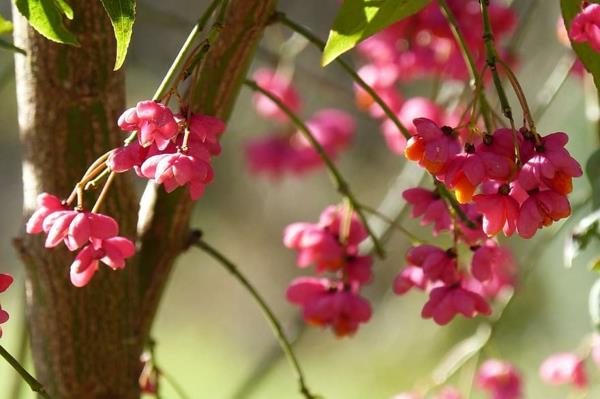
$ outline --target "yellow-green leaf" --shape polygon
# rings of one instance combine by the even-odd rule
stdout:
[[[77,38],[64,26],[63,15],[69,18],[69,14],[73,18],[72,10],[64,0],[14,0],[15,5],[21,14],[27,19],[29,23],[35,30],[48,39],[59,43],[77,46],[79,45]]]
[[[326,65],[345,52],[353,48],[363,40],[396,22],[414,14],[429,4],[431,0],[344,0],[336,17],[323,53],[322,66]]]
[[[9,21],[5,19],[1,14],[0,17],[0,34],[3,34],[12,32],[13,26],[13,24]]]
[[[117,52],[114,69],[117,70],[122,66],[125,60],[132,33],[133,26],[135,18],[135,8],[136,4],[135,0],[102,0],[102,3],[111,21],[115,35],[117,46]]]

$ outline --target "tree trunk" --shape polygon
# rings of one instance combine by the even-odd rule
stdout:
[[[121,399],[138,397],[139,356],[147,337],[166,282],[176,258],[186,247],[192,205],[183,189],[169,195],[149,184],[141,204],[138,254],[123,271],[114,272],[102,267],[89,285],[78,290],[69,283],[68,269],[75,255],[61,246],[50,250],[44,248],[42,236],[24,236],[15,242],[26,267],[27,307],[34,362],[38,378],[56,399]],[[35,199],[40,192],[47,192],[66,197],[89,164],[108,149],[118,146],[125,136],[116,126],[116,120],[124,108],[124,77],[122,72],[113,72],[115,45],[111,26],[99,1],[71,0],[76,16],[70,28],[78,37],[82,47],[76,48],[52,43],[31,29],[14,8],[15,44],[26,50],[27,56],[16,55],[16,72],[20,133],[23,149],[24,214],[27,218],[36,206]],[[191,105],[194,111],[228,117],[259,38],[274,8],[276,0],[231,0],[223,30],[192,83],[198,94]],[[126,176],[119,175],[101,211],[119,220],[121,236],[136,237],[137,201]]]

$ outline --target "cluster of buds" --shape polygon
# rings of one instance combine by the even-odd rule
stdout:
[[[116,221],[107,215],[70,208],[56,196],[46,193],[42,193],[37,197],[38,207],[28,221],[26,227],[27,234],[37,234],[43,232],[47,234],[44,247],[49,248],[57,247],[61,242],[71,251],[80,250],[71,266],[70,275],[72,284],[78,287],[87,285],[98,269],[100,261],[114,270],[125,268],[125,259],[131,257],[135,252],[134,244],[127,238],[118,236],[119,227]]]
[[[127,110],[118,120],[119,127],[126,132],[137,132],[137,140],[116,149],[110,155],[107,162],[110,169],[116,172],[124,172],[133,168],[140,177],[150,179],[163,186],[168,193],[181,186],[187,186],[191,198],[196,201],[204,192],[205,187],[212,179],[214,175],[211,163],[212,158],[221,152],[219,138],[225,129],[225,124],[217,118],[212,116],[193,114],[187,117],[182,114],[174,115],[168,107],[161,103],[150,101],[141,101],[135,107]]]
[[[70,278],[73,285],[82,287],[88,284],[98,269],[100,261],[115,270],[124,268],[126,259],[134,255],[136,247],[131,240],[120,236],[118,223],[112,217],[93,211],[85,211],[82,201],[82,191],[88,189],[92,179],[102,177],[102,171],[120,173],[132,169],[141,177],[149,179],[163,185],[166,191],[170,192],[181,186],[187,186],[191,199],[196,200],[203,194],[205,186],[212,180],[211,157],[220,153],[219,136],[224,132],[225,124],[215,117],[202,115],[174,115],[166,105],[153,101],[141,101],[136,107],[126,110],[117,123],[122,130],[133,133],[123,146],[113,150],[94,164],[67,200],[63,200],[51,194],[43,193],[38,196],[38,207],[27,222],[26,231],[30,234],[37,234],[42,232],[46,234],[45,247],[52,248],[63,242],[70,251],[79,251],[70,269]],[[77,193],[77,206],[72,205]],[[113,180],[107,180],[107,186]]]
[[[600,5],[587,2],[583,2],[583,10],[575,16],[571,22],[571,28],[569,32],[569,35],[573,41],[580,43],[587,43],[591,48],[597,52],[600,52]]]
[[[524,128],[517,131],[501,128],[478,139],[461,140],[452,128],[445,126],[440,128],[431,120],[420,118],[413,121],[417,132],[408,142],[404,153],[408,159],[416,161],[450,189],[455,191],[456,199],[462,204],[473,203],[476,212],[482,215],[484,232],[491,237],[502,231],[508,237],[516,231],[524,238],[531,238],[537,230],[570,215],[571,209],[566,195],[572,191],[572,178],[582,176],[582,170],[579,164],[565,148],[569,137],[565,133],[559,132],[543,137]]]
[[[338,337],[351,335],[358,329],[359,324],[367,322],[371,316],[371,307],[368,301],[360,296],[360,288],[372,280],[372,257],[359,254],[358,245],[368,237],[367,232],[355,213],[344,207],[330,206],[323,211],[317,224],[307,223],[295,223],[288,226],[284,233],[284,246],[298,251],[297,262],[299,267],[304,268],[314,265],[316,274],[320,277],[301,277],[294,280],[287,289],[287,300],[302,307],[302,316],[307,323],[319,326],[330,326]],[[321,277],[326,273],[332,274],[334,277]]]
[[[289,119],[274,102],[263,94],[255,94],[253,99],[256,110],[260,115],[272,120],[279,125],[277,130],[263,137],[249,140],[246,145],[246,155],[249,168],[253,173],[267,175],[275,178],[288,174],[301,174],[323,166],[322,160],[311,144],[300,131],[290,124]],[[315,113],[311,118],[306,121],[306,126],[325,151],[330,158],[335,159],[339,153],[350,145],[355,131],[355,123],[352,117],[344,111],[333,109],[324,109]],[[300,109],[299,94],[288,79],[275,71],[264,69],[260,69],[254,74],[254,78],[259,86],[277,98],[296,114]]]
[[[5,274],[0,273],[0,293],[2,293],[6,291],[10,286],[13,282],[13,279],[11,275]],[[9,320],[9,315],[6,311],[2,309],[1,304],[0,307],[0,324],[6,323],[5,322]],[[0,326],[0,337],[2,337],[2,329]]]
[[[405,126],[410,126],[412,119],[420,116],[429,118],[442,125],[446,124],[453,125],[457,119],[453,112],[447,115],[434,104],[420,101],[411,104],[412,98],[404,102],[399,85],[417,78],[447,79],[464,81],[469,79],[469,74],[461,51],[436,0],[421,11],[396,23],[364,41],[357,47],[366,62],[358,71],[359,75],[385,102]],[[485,56],[483,36],[483,27],[478,0],[451,0],[446,2],[454,15],[479,70],[485,65]],[[385,114],[369,93],[355,84],[356,102],[361,109],[369,112],[372,117],[382,120],[381,131],[384,135],[390,149],[397,153],[402,153],[406,141],[391,120],[387,119]],[[500,42],[510,36],[516,24],[517,17],[509,7],[492,1],[489,6],[489,13],[495,39]],[[500,49],[501,56],[510,61],[512,57],[507,51]],[[414,114],[411,110],[422,108],[420,114]]]

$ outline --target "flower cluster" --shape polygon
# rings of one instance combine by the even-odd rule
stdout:
[[[106,166],[110,172],[121,173],[133,168],[139,176],[163,185],[166,191],[170,192],[181,186],[187,186],[191,199],[196,200],[203,194],[205,187],[212,179],[211,157],[220,154],[219,137],[225,129],[224,123],[215,117],[195,114],[184,115],[174,115],[166,105],[153,101],[141,101],[136,106],[125,111],[118,120],[118,125],[123,131],[132,132],[131,139],[126,140],[127,144],[111,151],[106,161],[93,170]],[[77,206],[69,207],[75,195],[64,201],[53,195],[44,192],[38,196],[38,207],[27,222],[26,231],[30,234],[37,234],[42,232],[46,233],[45,248],[53,248],[63,242],[70,251],[79,251],[70,269],[70,278],[73,285],[82,287],[88,284],[102,262],[114,270],[125,268],[125,260],[135,254],[135,245],[131,240],[120,236],[118,223],[109,216],[84,210],[80,191]],[[97,174],[101,177],[101,173],[88,171],[74,192],[87,189],[82,182],[89,182]]]
[[[372,314],[369,302],[359,295],[362,285],[369,283],[372,277],[372,260],[370,256],[360,255],[358,249],[359,244],[367,238],[367,232],[356,215],[343,208],[331,206],[323,211],[317,224],[307,223],[295,223],[288,226],[284,233],[284,246],[298,251],[297,262],[299,267],[304,268],[314,265],[316,274],[332,273],[335,277],[301,277],[294,280],[287,289],[287,300],[302,307],[302,314],[305,321],[311,324],[321,326],[330,326],[338,337],[351,335],[358,329],[359,324],[367,322]]]
[[[12,284],[13,280],[12,276],[5,274],[0,273],[0,293],[2,293],[6,291],[10,286]],[[2,324],[9,320],[9,314],[0,306],[0,324]],[[0,326],[0,339],[2,336],[2,329]]]
[[[569,35],[574,42],[582,43],[586,43],[597,52],[600,52],[600,4],[592,4],[587,2],[582,11],[573,18]]]
[[[212,157],[220,153],[219,137],[225,131],[225,123],[213,116],[193,114],[188,119],[182,115],[174,115],[168,107],[161,103],[150,101],[141,101],[133,108],[127,110],[119,119],[118,124],[123,131],[137,132],[137,140],[116,149],[111,153],[107,162],[109,167],[116,172],[124,172],[133,168],[140,177],[146,178],[164,186],[165,191],[170,192],[181,186],[187,186],[191,198],[196,201],[204,192],[205,187],[212,179],[214,174],[211,164]]]
[[[246,145],[246,157],[249,168],[253,173],[266,175],[276,178],[286,174],[301,174],[322,166],[323,164],[317,152],[303,134],[290,124],[287,117],[274,102],[262,94],[256,94],[253,99],[257,112],[261,115],[272,120],[278,124],[277,130],[263,137],[249,140]],[[355,130],[355,123],[352,117],[345,112],[335,109],[324,109],[315,113],[306,123],[309,130],[325,151],[330,158],[336,158],[340,152],[350,146]],[[274,71],[266,69],[260,69],[253,75],[258,85],[278,98],[291,110],[297,113],[300,109],[299,95],[288,79]]]
[[[448,324],[458,313],[470,318],[479,314],[488,315],[492,312],[488,301],[495,299],[505,291],[515,286],[516,263],[507,248],[499,246],[497,242],[487,238],[479,222],[473,229],[458,220],[454,221],[446,203],[437,192],[421,188],[413,188],[405,191],[403,195],[408,204],[412,204],[412,217],[421,217],[421,224],[434,223],[433,230],[435,234],[446,231],[452,232],[455,238],[455,246],[445,249],[432,245],[424,244],[413,247],[406,254],[406,264],[394,281],[394,292],[400,296],[414,288],[429,292],[429,299],[422,311],[423,318],[431,318],[440,325]],[[466,245],[472,254],[469,267],[460,268],[458,244]],[[474,205],[462,205],[461,210],[474,220],[478,220]]]
[[[125,259],[133,256],[135,251],[134,244],[126,238],[118,236],[119,226],[113,218],[102,214],[70,209],[56,196],[47,193],[43,193],[38,196],[38,208],[27,222],[26,231],[30,234],[46,233],[45,248],[57,247],[61,242],[71,251],[76,251],[81,248],[70,268],[70,276],[72,284],[78,287],[82,287],[89,283],[98,268],[100,261],[114,270],[121,269],[125,266]]]
[[[490,393],[490,399],[518,399],[522,398],[522,380],[519,372],[513,365],[505,361],[497,359],[488,359],[480,366],[476,376],[476,382],[478,387]]]
[[[572,191],[572,178],[582,176],[582,170],[579,164],[565,148],[569,138],[565,133],[559,132],[542,137],[523,128],[518,131],[502,128],[490,134],[485,134],[481,140],[461,140],[452,128],[445,126],[441,128],[429,119],[419,118],[414,120],[416,134],[408,141],[405,151],[406,158],[417,162],[455,193],[458,201],[463,204],[472,203],[476,212],[483,216],[483,231],[492,238],[502,230],[507,237],[516,232],[524,238],[531,238],[537,230],[570,215],[571,209],[566,195]]]
[[[458,80],[464,81],[469,79],[469,74],[459,47],[441,11],[437,1],[433,1],[430,5],[412,16],[398,22],[364,41],[357,47],[366,62],[358,71],[359,75],[385,102],[405,126],[410,126],[413,119],[420,116],[429,118],[442,125],[447,124],[451,125],[456,123],[456,110],[452,112],[445,112],[432,102],[421,98],[404,101],[399,88],[400,84],[419,78],[428,78]],[[483,34],[483,27],[478,0],[449,0],[448,5],[454,15],[479,70],[485,65],[485,57]],[[383,120],[381,130],[390,149],[397,153],[402,153],[406,140],[370,95],[355,84],[356,101],[359,108],[369,112],[372,117]],[[516,24],[516,15],[509,7],[492,1],[489,7],[490,18],[495,38],[499,42],[510,36]],[[505,50],[500,49],[501,56],[510,61],[511,55]]]

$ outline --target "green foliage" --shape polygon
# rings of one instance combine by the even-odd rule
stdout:
[[[323,53],[322,66],[326,65],[345,52],[353,48],[363,40],[396,22],[416,13],[428,4],[432,0],[344,0],[336,17]]]
[[[48,39],[59,43],[77,46],[79,45],[77,38],[64,26],[63,16],[73,19],[73,11],[69,5],[63,0],[14,0],[15,5],[21,14],[27,19],[29,23],[35,30]]]
[[[1,14],[0,17],[0,35],[5,34],[11,33],[13,28],[13,24],[9,21],[5,19]],[[0,38],[0,48],[21,53],[21,54],[25,54],[25,51],[15,46],[10,42]]]
[[[593,75],[595,84],[598,89],[600,89],[600,55],[586,43],[579,43],[571,42],[573,49],[588,71]],[[570,28],[572,19],[581,11],[583,0],[561,0],[561,6],[563,18],[568,31]]]
[[[135,0],[102,0],[102,3],[111,21],[114,31],[117,44],[117,53],[114,70],[118,70],[122,66],[125,60],[132,33],[133,26],[135,18],[135,12],[136,4]]]
[[[571,267],[574,259],[576,256],[587,248],[593,240],[600,239],[600,211],[599,209],[581,220],[573,231],[570,237],[567,237],[564,253],[564,262],[566,267]],[[594,269],[594,265],[592,265],[592,269]]]

